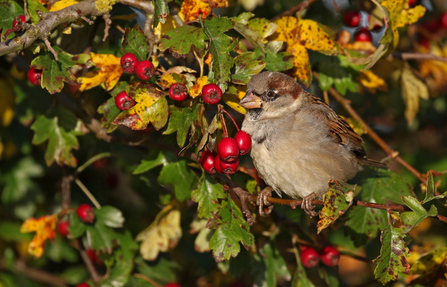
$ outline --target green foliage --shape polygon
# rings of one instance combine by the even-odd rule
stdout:
[[[132,53],[137,57],[139,61],[146,60],[148,53],[148,47],[146,43],[146,38],[139,24],[131,29],[127,28],[123,37],[122,48],[124,54],[128,53]]]
[[[0,3],[0,29],[1,33],[0,35],[3,39],[4,32],[12,27],[12,25],[15,18],[20,15],[24,15],[24,11],[22,7],[16,2],[11,0],[1,0]],[[9,35],[7,39],[12,38],[12,35]]]
[[[175,29],[171,30],[166,33],[166,38],[161,38],[161,45],[160,49],[163,51],[169,49],[173,56],[178,57],[186,57],[193,46],[200,50],[204,49],[206,45],[205,42],[206,37],[202,29],[191,26],[186,25]]]

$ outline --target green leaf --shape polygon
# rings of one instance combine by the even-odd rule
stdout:
[[[43,174],[43,170],[42,166],[38,165],[31,157],[24,157],[17,162],[13,167],[6,170],[0,176],[0,183],[4,186],[2,194],[2,203],[8,204],[19,201],[25,197],[30,191],[37,190],[37,186],[32,180],[33,177],[41,177]]]
[[[400,196],[414,196],[414,194],[411,187],[405,179],[399,175],[393,172],[385,170],[380,170],[377,176],[368,178],[362,186],[362,189],[358,197],[359,200],[384,204],[390,201],[397,203],[401,202]],[[349,212],[348,220],[346,224],[347,230],[354,242],[356,246],[364,245],[368,239],[372,239],[376,237],[378,231],[386,227],[386,210],[381,210],[354,206],[352,211]]]
[[[206,46],[205,40],[206,36],[201,28],[199,28],[192,26],[185,25],[180,27],[173,29],[165,33],[165,36],[161,39],[161,43],[160,50],[164,51],[169,48],[174,57],[179,58],[181,57],[186,58],[190,51],[193,46],[200,50],[204,49]]]
[[[150,149],[149,153],[147,158],[142,160],[141,162],[133,172],[133,174],[140,174],[150,170],[151,169],[155,167],[163,164],[167,164],[168,158],[172,161],[175,157],[172,154],[160,151],[157,149]]]
[[[427,212],[415,197],[410,196],[402,197],[402,202],[412,210],[412,212],[405,212],[401,214],[401,220],[405,224],[401,227],[404,233],[407,233],[420,224],[423,220],[429,216],[433,217],[437,215],[437,209],[433,204],[428,212]]]
[[[315,285],[308,279],[305,268],[302,265],[299,253],[298,248],[294,245],[293,249],[294,251],[297,264],[297,267],[293,276],[293,278],[291,286],[294,287],[315,287]]]
[[[57,236],[55,240],[46,246],[45,251],[45,255],[53,261],[59,263],[65,260],[71,263],[75,263],[78,259],[78,251],[73,247],[65,240],[64,240],[59,236]]]
[[[95,209],[96,221],[104,224],[107,226],[114,228],[118,228],[123,227],[124,220],[125,220],[123,216],[121,211],[114,207],[110,206],[103,206],[99,209]]]
[[[148,45],[146,37],[140,26],[138,24],[132,28],[126,28],[123,38],[121,46],[124,54],[128,53],[132,53],[137,57],[139,61],[147,60],[148,52]]]
[[[117,94],[125,90],[129,83],[125,82],[119,82],[111,92],[112,97],[110,98],[100,106],[98,107],[97,112],[103,115],[101,119],[101,127],[106,128],[108,133],[112,132],[118,128],[118,125],[111,124],[118,116],[122,112],[117,107],[115,103],[115,98]]]
[[[146,276],[164,284],[171,282],[177,282],[176,273],[180,266],[174,261],[170,261],[163,257],[159,258],[157,261],[151,262],[146,261],[140,256],[135,259],[136,270],[137,268],[138,272]]]
[[[0,238],[8,242],[30,241],[33,237],[32,234],[28,233],[21,233],[20,230],[21,224],[19,223],[2,220],[0,223]]]
[[[40,22],[41,21],[41,17],[38,15],[37,11],[40,11],[44,13],[48,13],[49,11],[46,7],[42,5],[39,1],[35,0],[27,0],[28,6],[28,10],[31,17],[31,21],[36,24]]]
[[[238,16],[231,19],[234,21],[234,29],[242,35],[254,45],[265,53],[265,48],[264,46],[265,38],[273,34],[276,29],[277,25],[263,18],[255,18],[249,21],[247,21],[255,15],[249,12],[244,12]]]
[[[167,129],[162,134],[167,135],[177,132],[177,142],[179,147],[183,147],[185,144],[187,136],[191,126],[196,122],[198,122],[199,118],[199,111],[200,105],[196,104],[194,107],[180,108],[174,106],[170,106],[170,117],[168,123]]]
[[[47,148],[45,154],[45,161],[49,167],[55,160],[58,165],[66,165],[72,167],[76,167],[77,161],[71,151],[73,149],[79,149],[79,144],[75,135],[73,135],[73,131],[67,132],[63,128],[58,125],[58,117],[48,118],[43,115],[38,117],[31,127],[35,132],[32,142],[33,144],[38,145],[48,141]]]
[[[285,280],[290,281],[291,279],[291,275],[287,267],[286,263],[284,259],[279,252],[277,248],[275,243],[271,240],[266,244],[259,250],[260,256],[259,256],[262,261],[265,265],[265,273],[258,275],[265,276],[266,286],[277,286],[276,276],[278,276]],[[257,270],[252,269],[252,273],[254,271],[258,274]],[[260,286],[260,284],[257,285]]]
[[[64,82],[75,84],[77,80],[71,72],[72,68],[77,65],[80,66],[85,65],[90,60],[90,56],[85,54],[73,55],[63,51],[58,46],[54,46],[54,49],[58,55],[59,61],[54,60],[53,54],[49,52],[44,55],[36,57],[31,63],[32,67],[42,70],[41,87],[47,89],[49,93],[53,94],[61,91],[64,86]]]
[[[169,2],[173,1],[171,0],[156,0],[155,3],[155,13],[156,17],[154,20],[154,26],[152,27],[157,27],[158,23],[159,22],[161,22],[163,25],[166,21],[166,18],[169,13],[170,13],[168,3]]]
[[[68,267],[68,268],[64,270],[64,272],[60,275],[62,279],[63,279],[69,284],[75,285],[83,282],[89,278],[89,274],[85,266],[84,265],[80,265],[78,266]]]
[[[0,0],[0,27],[1,35],[0,35],[3,42],[3,36],[6,30],[11,29],[14,20],[17,16],[24,15],[24,11],[20,5],[15,1],[11,0]],[[13,35],[11,34],[6,38],[9,39],[13,37]]]
[[[447,254],[447,247],[441,247],[430,252],[421,257],[415,262],[411,265],[410,274],[413,275],[419,275],[416,279],[412,280],[411,284],[421,284],[424,286],[433,286],[436,284],[432,281],[437,280],[438,276],[434,274],[440,274],[439,272],[443,273],[442,270]]]
[[[204,27],[204,31],[210,41],[210,52],[212,55],[212,59],[208,78],[210,82],[218,84],[224,93],[228,87],[227,82],[230,81],[230,70],[233,65],[233,57],[231,57],[230,52],[233,51],[238,41],[232,41],[232,39],[224,33],[234,27],[234,22],[227,18],[216,17],[212,19],[203,21]]]
[[[119,287],[123,286],[128,282],[130,274],[134,266],[133,258],[127,259],[121,258],[122,254],[120,250],[114,252],[115,258],[116,258],[115,263],[111,269],[108,277],[100,282],[98,286],[105,287]]]
[[[158,182],[163,185],[174,185],[175,194],[179,202],[191,197],[191,192],[196,186],[198,181],[197,177],[190,167],[187,165],[187,161],[183,159],[179,159],[176,161],[167,163],[162,169],[158,177]]]
[[[381,237],[382,246],[380,251],[380,255],[373,261],[377,265],[374,271],[375,277],[380,283],[385,284],[398,278],[398,273],[400,272],[408,274],[410,266],[406,259],[409,255],[410,251],[406,246],[405,235],[401,229],[392,227],[392,225],[388,225],[382,232]]]
[[[227,193],[223,190],[223,186],[215,181],[210,175],[205,172],[202,172],[202,175],[199,181],[197,188],[192,192],[191,196],[192,200],[198,203],[198,214],[199,218],[211,218],[212,214],[218,212],[219,208],[219,204],[218,199],[223,199],[227,197]]]
[[[253,59],[254,54],[253,52],[249,52],[240,55],[235,58],[234,57],[235,72],[232,76],[232,82],[236,84],[240,84],[244,85],[248,84],[248,83],[251,78],[251,76],[260,73],[265,67],[266,63],[262,61],[257,61]]]
[[[110,228],[106,226],[102,223],[95,222],[94,226],[90,225],[86,225],[86,233],[87,239],[90,244],[94,250],[99,250],[104,251],[108,253],[111,253],[113,246],[113,241],[116,237],[115,232]]]
[[[334,84],[335,89],[343,95],[345,95],[348,90],[352,92],[358,92],[358,85],[356,79],[358,76],[358,71],[342,66],[339,57],[329,57],[321,55],[320,54],[318,63],[319,67],[320,82],[320,86],[323,91],[327,91]]]
[[[329,190],[323,195],[324,207],[320,213],[319,220],[317,225],[319,233],[326,228],[344,214],[353,203],[354,195],[353,191],[346,191],[342,190],[343,186],[337,182],[331,182]]]
[[[239,241],[246,249],[254,244],[254,236],[249,231],[249,226],[242,214],[241,210],[237,206],[232,199],[228,201],[223,200],[219,211],[213,214],[213,218],[208,222],[208,226],[212,226],[216,231],[210,240],[209,246],[217,263],[224,260],[228,260],[231,257],[235,257],[240,251]]]
[[[279,52],[283,45],[283,42],[279,41],[270,41],[266,46],[266,53],[263,53],[260,48],[256,48],[254,52],[255,54],[253,58],[257,60],[261,60],[266,63],[265,69],[269,71],[277,71],[277,72],[289,70],[289,69],[293,68],[293,57],[290,53],[286,52]]]
[[[70,216],[70,220],[69,233],[68,237],[74,239],[78,238],[83,235],[86,231],[86,227],[87,227],[85,223],[83,223],[75,212],[72,212]]]
[[[424,204],[435,199],[441,199],[445,197],[445,195],[437,195],[437,192],[433,176],[431,172],[428,172],[427,181],[427,185],[425,195],[425,197],[422,203],[423,204]]]

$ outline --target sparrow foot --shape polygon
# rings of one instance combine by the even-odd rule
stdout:
[[[257,204],[259,208],[259,214],[264,217],[265,217],[270,214],[273,208],[273,205],[266,199],[272,195],[273,188],[269,186],[265,188],[258,194],[257,200]],[[264,209],[266,206],[268,209],[265,213]]]
[[[314,211],[315,205],[312,204],[312,201],[317,198],[317,195],[314,193],[312,193],[310,194],[304,198],[303,197],[301,207],[305,212],[305,213],[312,217],[314,216],[318,216],[318,213]]]

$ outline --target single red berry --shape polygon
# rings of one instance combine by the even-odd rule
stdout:
[[[25,15],[20,15],[16,17],[13,22],[13,26],[11,27],[15,28],[16,27],[18,23],[17,18],[19,18],[23,24],[24,22],[25,24],[26,20]]]
[[[409,3],[409,7],[413,7],[417,5],[418,4],[418,0],[409,0],[408,3]]]
[[[118,93],[116,97],[115,96],[115,101],[116,107],[122,111],[127,110],[134,106],[135,105],[135,101],[131,98],[128,95],[126,91],[121,91],[123,92]]]
[[[164,286],[165,287],[180,287],[182,286],[176,283],[169,283]]]
[[[155,69],[153,64],[149,61],[147,60],[143,60],[138,63],[136,67],[136,75],[142,80],[148,80],[152,78],[155,73]]]
[[[332,267],[337,266],[340,258],[340,254],[337,249],[332,246],[325,246],[322,250],[320,254],[321,261],[326,265]]]
[[[232,162],[228,162],[224,161],[221,159],[220,164],[220,168],[222,173],[227,174],[233,174],[237,171],[239,163],[239,158],[236,158],[236,160]]]
[[[219,155],[216,155],[214,159],[214,167],[217,172],[222,173],[221,164],[221,159]]]
[[[120,62],[122,69],[126,72],[131,74],[135,73],[135,69],[137,65],[139,62],[138,58],[132,53],[127,53],[121,57],[121,61]]]
[[[361,18],[361,16],[359,12],[357,11],[350,11],[346,12],[343,18],[343,23],[348,26],[351,27],[355,27],[359,26]]]
[[[302,250],[300,254],[300,258],[302,263],[305,267],[310,268],[314,267],[319,264],[320,259],[319,255],[315,249],[310,247],[306,247],[306,248]]]
[[[206,172],[212,174],[216,172],[214,165],[215,157],[216,156],[212,153],[214,152],[208,151],[209,150],[203,152],[200,161],[201,165]]]
[[[222,160],[228,162],[232,162],[236,161],[237,158],[238,160],[239,152],[239,147],[235,139],[227,137],[223,139],[219,142],[217,147],[217,151]]]
[[[91,286],[85,283],[81,283],[75,286],[76,287],[89,287]]]
[[[32,84],[37,86],[41,85],[42,70],[36,69],[32,67],[28,70],[27,76],[29,80]]]
[[[98,256],[96,252],[91,248],[87,248],[86,250],[87,254],[92,262],[97,265],[102,265],[103,262],[102,261]]]
[[[222,91],[217,84],[208,84],[202,87],[202,97],[205,103],[210,104],[217,104],[221,99],[222,95]]]
[[[239,148],[239,151],[240,155],[244,155],[244,154],[248,153],[251,147],[251,139],[250,135],[245,132],[241,130],[237,132],[234,138]]]
[[[58,223],[57,228],[58,232],[63,236],[66,237],[69,233],[70,222],[65,220],[62,220]]]
[[[440,26],[444,29],[447,30],[447,12],[443,12],[439,19]]]
[[[188,91],[185,85],[180,83],[175,83],[171,85],[169,91],[169,97],[174,100],[177,101],[183,101],[187,98],[188,94]]]
[[[372,42],[372,35],[370,31],[366,28],[362,28],[355,32],[354,37],[355,41],[364,42]]]
[[[95,215],[94,210],[89,204],[81,204],[78,208],[76,212],[81,221],[82,221],[86,223],[93,223],[95,219]]]

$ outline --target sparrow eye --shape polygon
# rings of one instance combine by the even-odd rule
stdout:
[[[270,99],[271,98],[275,97],[275,93],[271,91],[268,91],[267,95]]]

